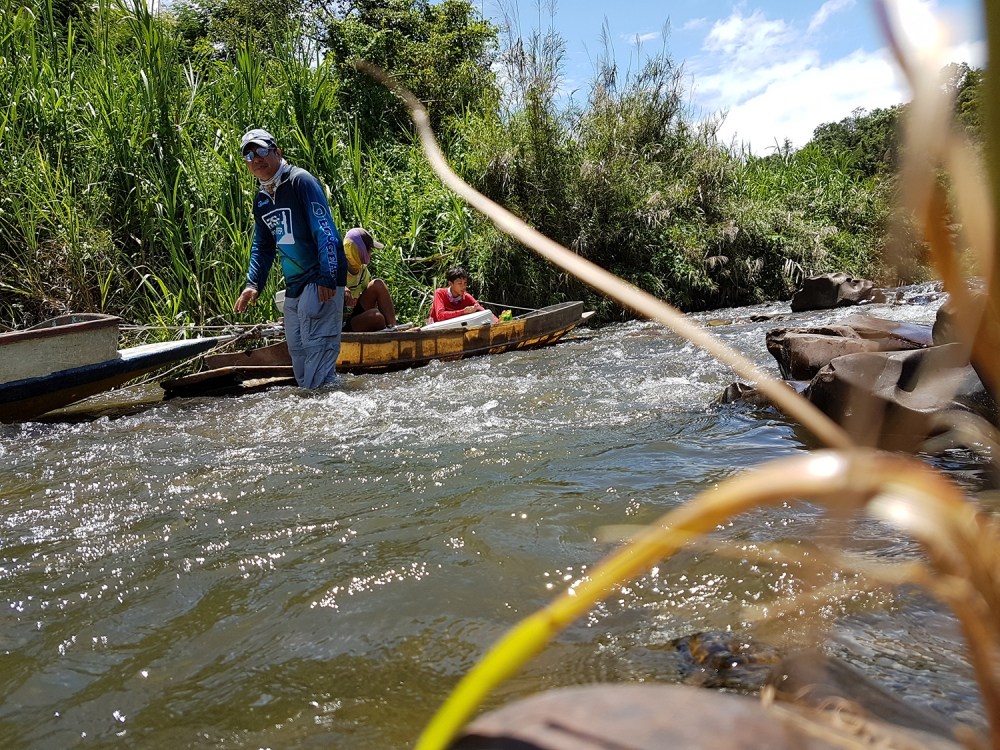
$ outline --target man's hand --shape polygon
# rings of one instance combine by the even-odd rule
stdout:
[[[251,305],[255,302],[258,296],[258,290],[248,287],[243,290],[236,302],[234,306],[234,310],[239,313],[243,312]]]
[[[318,298],[321,303],[325,303],[334,297],[337,291],[328,287],[317,285],[317,290]]]

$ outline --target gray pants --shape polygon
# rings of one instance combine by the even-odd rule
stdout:
[[[286,298],[283,311],[285,335],[296,381],[302,388],[315,388],[337,382],[335,367],[340,350],[344,297],[344,287],[338,287],[335,296],[324,303],[320,303],[316,284],[309,284],[298,298]]]

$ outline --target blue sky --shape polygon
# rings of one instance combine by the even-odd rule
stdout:
[[[909,93],[886,49],[870,0],[610,0],[473,0],[485,16],[502,26],[506,17],[514,19],[525,36],[535,29],[547,30],[551,23],[567,43],[563,87],[584,101],[594,69],[594,61],[603,54],[602,30],[606,22],[619,69],[636,68],[644,57],[666,48],[673,61],[683,64],[691,111],[702,116],[727,111],[720,137],[727,142],[748,144],[755,153],[766,154],[787,138],[797,147],[806,144],[816,126],[848,117],[858,107],[870,110],[909,100]],[[897,0],[905,18],[917,18],[928,9],[949,22],[950,36],[945,62],[965,62],[978,67],[986,65],[981,6],[978,0]]]

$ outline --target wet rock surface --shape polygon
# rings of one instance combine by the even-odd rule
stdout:
[[[958,750],[954,724],[932,711],[912,706],[841,660],[810,649],[783,656],[770,646],[732,632],[699,632],[669,641],[669,647],[678,653],[685,671],[685,685],[627,684],[600,684],[554,690],[516,702],[473,720],[450,750],[629,750],[762,748],[808,750],[862,746],[933,750]],[[728,692],[699,690],[694,687],[723,688]]]
[[[842,273],[832,273],[811,277],[804,280],[800,289],[796,291],[791,300],[791,308],[793,312],[826,309],[859,304],[870,301],[885,301],[884,293],[876,289],[874,283],[868,280],[854,278]]]
[[[943,306],[934,325],[905,324],[862,314],[848,316],[835,325],[776,328],[767,332],[765,346],[775,359],[782,378],[845,429],[857,443],[891,450],[914,451],[928,438],[945,432],[956,422],[982,430],[1000,423],[1000,410],[987,385],[990,362],[981,352],[1000,350],[1000,336],[981,323],[976,349],[954,342],[958,326],[954,312]],[[757,407],[769,402],[754,386],[734,382],[720,397],[720,403],[744,402]]]
[[[927,437],[937,432],[946,420],[941,419],[943,412],[954,409],[973,412],[984,418],[995,417],[995,407],[968,361],[966,349],[957,343],[917,351],[855,354],[834,359],[817,373],[804,393],[809,400],[848,431],[857,443],[893,450],[912,451]]]
[[[728,689],[741,692],[752,693],[759,691],[769,677],[772,667],[780,661],[780,654],[771,647],[748,638],[722,632],[699,632],[672,640],[669,645],[678,654],[684,683],[691,686]]]

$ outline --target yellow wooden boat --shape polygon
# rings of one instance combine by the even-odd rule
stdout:
[[[378,373],[423,366],[434,360],[445,361],[551,345],[588,319],[593,313],[583,310],[583,303],[577,301],[558,304],[524,314],[505,322],[483,324],[479,318],[472,318],[473,326],[458,324],[444,329],[434,326],[367,333],[344,333],[337,365],[338,372],[361,373]],[[204,368],[200,372],[160,382],[167,397],[240,393],[278,385],[294,384],[290,358],[285,342],[232,354],[217,354],[204,357]]]

